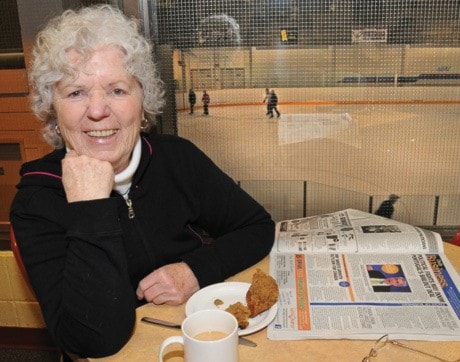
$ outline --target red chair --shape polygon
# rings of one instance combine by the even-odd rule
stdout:
[[[459,229],[454,236],[454,237],[451,242],[453,244],[457,246],[460,246],[460,229]]]
[[[17,264],[20,270],[22,275],[28,286],[30,290],[34,294],[27,271],[24,265],[16,239],[13,228],[12,227],[10,223],[10,245]]]
[[[13,228],[10,223],[10,244],[15,258],[18,266],[25,281],[33,295],[35,294],[31,285],[29,277],[21,256],[17,243]],[[66,362],[70,362],[75,359],[70,358],[68,354],[60,350],[54,343],[49,336],[47,331],[46,334],[44,338],[46,338],[45,343],[46,341],[47,347],[53,349],[51,350],[57,349],[60,353],[60,361]]]

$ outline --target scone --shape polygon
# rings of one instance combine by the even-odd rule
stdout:
[[[276,303],[278,299],[279,291],[277,284],[274,278],[259,269],[256,272],[253,276],[252,282],[246,294],[246,305],[240,302],[233,303],[225,310],[235,316],[241,329],[245,329],[249,324],[248,319],[254,317],[268,309]]]
[[[244,305],[240,302],[235,302],[237,303],[232,304],[228,307],[227,307],[226,311],[234,315],[238,322],[238,324],[239,328],[244,329],[249,325],[249,323],[248,319],[251,313],[248,307]]]
[[[247,305],[250,311],[250,317],[252,318],[270,308],[276,303],[278,299],[279,291],[278,286],[274,278],[259,269],[258,268],[256,272],[253,276],[252,282],[248,290],[246,295],[246,299]]]

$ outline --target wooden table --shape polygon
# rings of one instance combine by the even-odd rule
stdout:
[[[267,339],[267,330],[264,329],[247,337],[258,344],[257,348],[239,345],[240,362],[247,362],[261,361],[266,362],[283,361],[334,362],[338,361],[343,362],[348,361],[361,362],[375,343],[369,340],[313,340],[291,341],[275,341]],[[148,316],[180,323],[185,316],[185,306],[171,306],[147,304],[137,309],[137,322],[133,336],[123,349],[113,356],[99,359],[90,359],[90,361],[158,361],[159,346],[164,339],[171,336],[180,334],[180,331],[148,324],[140,321],[141,317]],[[410,341],[404,342],[412,347],[434,354],[448,361],[454,361],[460,358],[460,342],[443,342]],[[372,362],[388,362],[411,361],[423,362],[436,361],[429,357],[397,347],[387,345]],[[257,267],[268,272],[268,257],[259,263],[227,280],[251,282],[252,276]],[[445,253],[460,274],[460,247],[445,243]],[[165,357],[165,361],[170,362],[183,361],[182,346],[175,344],[168,347]]]

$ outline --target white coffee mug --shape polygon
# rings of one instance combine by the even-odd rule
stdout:
[[[167,346],[174,343],[178,343],[183,344],[185,360],[187,362],[238,362],[239,358],[238,349],[238,324],[236,318],[231,314],[222,310],[210,309],[196,312],[187,317],[182,324],[182,336],[175,336],[165,339],[162,343],[160,349],[159,358],[160,362],[163,362],[163,355]]]

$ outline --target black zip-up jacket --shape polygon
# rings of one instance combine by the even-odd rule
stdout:
[[[189,141],[173,136],[142,134],[142,153],[139,166],[134,175],[128,201],[115,192],[105,199],[68,203],[61,180],[61,161],[65,155],[65,149],[55,151],[38,160],[23,165],[17,194],[12,204],[10,218],[26,267],[48,328],[56,343],[65,350],[83,356],[99,357],[116,353],[129,340],[135,321],[135,308],[139,305],[135,293],[140,280],[157,268],[166,264],[183,261],[189,265],[202,287],[222,281],[257,262],[269,253],[274,240],[274,223],[268,213],[203,153]],[[215,241],[204,243],[198,230],[205,230]],[[129,217],[130,210],[134,217]]]

